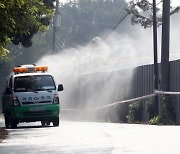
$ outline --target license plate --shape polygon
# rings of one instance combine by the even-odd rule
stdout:
[[[45,109],[43,108],[38,108],[40,107],[36,108],[30,108],[30,112],[36,112],[41,111],[45,111]]]

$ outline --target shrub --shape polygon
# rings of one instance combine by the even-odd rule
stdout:
[[[173,124],[173,123],[170,119],[165,116],[160,116],[158,115],[156,116],[149,121],[149,124],[154,125],[166,125]]]
[[[133,102],[133,103],[129,105],[128,114],[126,117],[128,122],[131,123],[133,123],[140,122],[142,118],[141,114],[142,116],[142,103],[138,101],[137,101]]]
[[[165,123],[164,119],[162,118],[164,117],[162,117],[158,115],[159,116],[156,116],[149,121],[149,124],[154,125],[164,125]]]

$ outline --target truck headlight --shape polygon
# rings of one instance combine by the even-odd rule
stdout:
[[[16,106],[20,106],[20,103],[17,97],[18,96],[14,96],[13,99],[13,105]]]
[[[59,104],[59,98],[58,94],[56,94],[54,95],[53,104]]]

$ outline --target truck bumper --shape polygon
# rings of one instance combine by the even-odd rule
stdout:
[[[23,106],[13,107],[11,114],[12,118],[19,121],[20,122],[30,122],[46,120],[52,121],[54,117],[59,117],[60,109],[59,104],[53,105],[55,104],[52,104],[48,105],[39,105],[27,106]]]

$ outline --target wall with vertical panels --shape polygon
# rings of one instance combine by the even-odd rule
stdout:
[[[143,65],[145,66],[140,66],[138,67],[134,70],[134,74],[132,82],[132,90],[130,96],[130,98],[133,98],[142,96],[146,95],[151,94],[153,93],[153,89],[154,85],[153,80],[153,74],[154,66],[152,65]],[[170,91],[173,91],[180,92],[180,60],[175,60],[177,61],[171,61],[170,64]],[[172,95],[173,99],[173,103],[175,115],[177,125],[178,124],[180,124],[180,96],[178,95]]]
[[[153,92],[153,65],[144,65],[146,66],[141,66],[137,67],[134,71],[134,75],[132,81],[132,87],[133,91],[131,97],[133,98],[142,96],[150,94],[154,93]]]
[[[170,62],[170,91],[173,91],[180,92],[180,60],[178,60]],[[179,103],[180,99],[180,96],[178,95],[174,95],[174,96],[172,95],[174,101],[171,103],[175,103],[173,104],[175,109],[176,123],[179,124],[180,124],[180,101]]]

